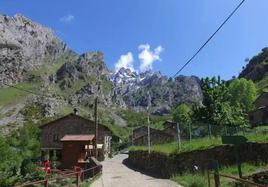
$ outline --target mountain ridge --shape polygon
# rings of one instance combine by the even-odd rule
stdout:
[[[6,90],[4,84],[15,85],[27,85],[40,94],[15,97],[20,101],[15,101],[11,96],[9,106],[19,104],[25,108],[34,106],[42,112],[44,117],[51,117],[58,115],[59,111],[70,111],[77,106],[88,108],[89,112],[93,107],[96,94],[99,98],[99,109],[105,113],[104,115],[110,115],[110,120],[119,119],[116,121],[121,121],[117,111],[120,110],[132,110],[138,112],[143,112],[147,111],[148,99],[148,93],[150,93],[151,99],[150,113],[157,115],[165,115],[170,113],[174,107],[182,103],[193,104],[200,104],[202,100],[202,92],[199,83],[199,78],[192,76],[179,76],[173,80],[163,75],[159,72],[150,71],[138,73],[123,68],[116,72],[109,70],[104,61],[104,53],[97,51],[78,54],[69,49],[65,43],[55,36],[52,30],[32,21],[21,15],[16,15],[13,17],[1,15],[0,18],[0,79],[0,94]],[[4,116],[7,112],[5,102],[0,102],[0,107],[3,111]],[[20,118],[9,122],[16,123],[21,120],[21,111],[14,110]],[[44,98],[44,93],[55,99]]]

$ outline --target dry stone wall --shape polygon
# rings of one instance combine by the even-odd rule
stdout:
[[[154,175],[157,175],[161,177],[168,178],[175,174],[193,171],[194,166],[198,166],[199,170],[212,169],[212,160],[218,160],[221,166],[225,166],[235,164],[236,162],[234,151],[234,146],[230,145],[224,145],[204,150],[198,150],[176,154],[172,154],[168,155],[161,153],[157,152],[153,152],[149,155],[147,151],[129,151],[129,157],[127,161],[128,164],[137,169],[148,172]],[[239,147],[241,159],[242,162],[268,162],[268,143],[247,143],[240,146]]]

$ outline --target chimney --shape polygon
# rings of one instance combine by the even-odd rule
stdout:
[[[73,112],[76,116],[78,114],[78,110],[75,108],[74,107]]]

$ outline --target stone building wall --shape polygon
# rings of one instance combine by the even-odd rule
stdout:
[[[171,135],[163,132],[159,130],[152,129],[150,132],[150,139],[151,145],[160,144],[174,141],[174,137]],[[148,135],[146,132],[146,134],[140,137],[133,140],[133,144],[136,145],[147,145],[148,143]]]
[[[251,123],[253,127],[260,125],[264,125],[268,124],[268,105],[267,107],[263,107],[265,108],[258,109],[250,113],[249,114],[250,123]]]

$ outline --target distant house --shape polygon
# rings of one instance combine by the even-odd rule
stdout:
[[[264,92],[255,100],[254,104],[256,109],[253,111],[249,113],[249,119],[252,126],[255,127],[260,125],[264,125],[268,124],[268,92]]]
[[[79,155],[85,153],[85,148],[91,147],[94,141],[96,141],[100,150],[101,155],[99,155],[98,159],[108,155],[111,151],[111,145],[112,133],[109,128],[101,124],[98,124],[98,133],[97,140],[95,138],[95,126],[94,121],[87,119],[73,113],[65,116],[48,123],[40,126],[41,132],[41,150],[43,155],[47,154],[52,155],[55,150],[59,159],[66,159],[66,154],[78,154],[71,151],[76,149],[77,148],[70,149],[70,147],[75,144],[79,147],[80,151]],[[67,150],[69,150],[67,153],[63,146],[66,145],[70,146]],[[73,155],[73,157],[77,157],[77,155]]]
[[[166,120],[163,124],[164,127],[163,132],[167,133],[173,136],[173,139],[176,140],[178,136],[178,134],[177,123],[172,121],[167,120],[167,122]]]
[[[175,141],[178,139],[178,134],[177,123],[172,121],[165,121],[163,124],[163,130],[153,129],[155,128],[150,128],[150,134],[151,144],[159,144],[166,143],[170,142]],[[144,145],[148,144],[148,127],[144,126],[134,129],[132,135],[130,136],[130,140],[133,144],[134,145]]]

